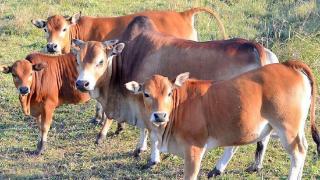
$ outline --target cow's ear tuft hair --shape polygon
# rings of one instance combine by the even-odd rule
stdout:
[[[31,23],[38,28],[44,28],[45,27],[47,22],[45,20],[39,19],[35,19],[37,20],[31,20]]]
[[[174,82],[174,85],[179,87],[183,85],[184,82],[188,79],[189,79],[189,77],[190,73],[188,72],[184,72],[186,73],[182,73],[177,76]]]
[[[79,39],[72,39],[72,44],[75,46],[80,47],[84,45],[85,43],[85,42]]]
[[[12,66],[1,66],[0,68],[2,73],[8,74],[12,72]]]
[[[120,54],[123,50],[125,46],[125,44],[123,43],[119,43],[115,45],[112,47],[112,55],[116,55]]]
[[[45,68],[47,67],[47,63],[43,62],[39,63],[32,65],[33,70],[36,71],[40,71]]]
[[[129,82],[125,84],[126,89],[135,94],[138,94],[142,92],[142,85],[137,82],[133,81]]]

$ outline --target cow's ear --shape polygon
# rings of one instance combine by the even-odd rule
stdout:
[[[184,82],[188,79],[189,79],[189,77],[190,73],[188,72],[184,72],[186,73],[179,74],[176,78],[174,82],[174,85],[179,87],[183,85]]]
[[[32,66],[32,67],[34,71],[39,71],[47,67],[47,63],[43,62],[35,64]]]
[[[73,46],[71,48],[71,52],[74,56],[78,56],[76,55],[78,54],[80,50],[79,47]]]
[[[112,47],[112,55],[116,55],[120,54],[123,50],[125,46],[125,44],[123,43],[119,43],[115,45]]]
[[[0,68],[2,73],[8,74],[12,72],[12,66],[1,66]]]
[[[78,47],[82,47],[85,43],[85,42],[79,39],[72,39],[73,46],[74,45]]]
[[[76,24],[79,20],[81,17],[81,10],[79,13],[75,14],[70,17],[66,17],[66,21],[67,19],[70,23],[71,24]]]
[[[101,43],[108,49],[112,49],[113,46],[119,42],[119,40],[118,39],[114,39],[112,40],[108,40]]]
[[[142,85],[134,81],[132,81],[125,84],[126,89],[135,94],[138,94],[142,92]]]
[[[31,20],[31,23],[37,27],[38,28],[44,28],[45,27],[47,22],[45,20],[39,19],[35,19],[37,20]]]

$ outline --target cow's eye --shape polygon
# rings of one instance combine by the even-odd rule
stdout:
[[[62,32],[63,31],[64,33],[67,29],[68,28],[63,28]]]
[[[34,75],[32,74],[34,73],[30,73],[30,76]]]
[[[15,78],[17,76],[14,74],[11,75]]]
[[[104,61],[102,60],[98,62],[100,63],[97,64],[97,66],[99,66],[103,65]]]
[[[45,28],[44,27],[44,31],[47,32],[47,29]]]
[[[144,97],[148,98],[149,96],[150,98],[150,95],[146,93],[144,93]]]
[[[168,96],[171,97],[172,96],[172,92],[169,92]]]

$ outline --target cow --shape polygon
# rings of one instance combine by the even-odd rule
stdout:
[[[104,41],[110,39],[114,39],[118,38],[132,20],[133,19],[138,16],[146,16],[153,20],[158,30],[161,32],[181,38],[193,40],[197,40],[197,32],[194,26],[194,15],[201,12],[206,12],[213,16],[217,21],[224,39],[228,38],[223,25],[218,14],[214,11],[208,8],[197,7],[199,8],[192,8],[183,12],[167,11],[147,11],[123,16],[113,17],[99,17],[81,16],[81,12],[73,15],[72,17],[57,15],[51,16],[44,20],[41,19],[31,20],[32,24],[39,28],[44,30],[47,38],[47,44],[44,50],[50,53],[66,53],[70,52],[72,39],[80,39],[84,41]]]
[[[78,75],[76,68],[76,57],[71,53],[57,56],[53,56],[39,53],[31,53],[24,59],[14,62],[12,66],[6,66],[2,67],[2,72],[7,74],[12,73],[13,81],[19,93],[19,99],[24,115],[30,115],[36,118],[36,121],[40,131],[40,137],[35,154],[39,155],[43,154],[46,148],[48,132],[50,128],[54,111],[59,106],[63,104],[75,104],[87,102],[90,98],[89,94],[78,91],[75,86],[75,82]]]
[[[233,39],[222,41],[197,42],[193,41],[180,39],[157,32],[151,20],[147,17],[139,16],[134,19],[123,34],[119,42],[115,40],[110,40],[103,42],[74,40],[73,43],[81,49],[76,51],[79,75],[75,84],[79,90],[90,93],[91,97],[97,99],[102,105],[104,110],[109,118],[115,118],[119,122],[124,122],[141,127],[140,140],[136,149],[133,155],[137,156],[147,148],[147,131],[144,129],[150,129],[151,125],[147,117],[142,110],[143,106],[142,97],[136,97],[127,92],[123,85],[126,82],[134,80],[137,81],[144,81],[146,77],[156,74],[163,74],[172,78],[181,72],[189,71],[198,78],[218,80],[229,79],[237,75],[273,62],[278,59],[269,60],[264,47],[259,44],[242,39]],[[152,167],[160,161],[159,151],[152,143],[152,150],[151,159],[144,168]],[[265,150],[266,143],[261,144],[257,158],[259,161],[250,170],[255,171],[262,167],[262,160]],[[98,143],[103,140],[110,124],[106,124],[108,127],[104,126],[97,138]],[[226,150],[225,157],[229,154]]]
[[[196,179],[199,171],[202,158],[206,151],[218,147],[238,146],[260,141],[269,136],[272,130],[276,131],[284,148],[290,156],[291,164],[289,179],[293,180],[301,179],[308,146],[304,130],[305,124],[311,104],[310,117],[312,136],[317,146],[318,153],[320,153],[320,137],[315,122],[315,110],[316,88],[315,80],[310,68],[305,64],[299,61],[288,61],[284,63],[267,65],[258,69],[245,73],[230,80],[218,81],[189,79],[189,73],[183,73],[177,76],[174,82],[161,75],[154,75],[143,84],[133,81],[125,84],[126,88],[134,94],[143,96],[146,113],[149,117],[149,121],[153,124],[150,136],[158,142],[157,146],[161,151],[175,154],[184,158],[184,179]],[[215,168],[208,175],[209,179],[218,169]]]

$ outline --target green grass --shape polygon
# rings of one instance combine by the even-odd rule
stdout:
[[[123,0],[119,1],[103,0],[77,0],[73,1],[61,0],[38,1],[34,0],[0,0],[0,64],[10,64],[16,60],[23,58],[30,52],[40,50],[45,44],[43,32],[33,27],[29,20],[36,18],[45,18],[49,15],[58,14],[69,15],[81,11],[86,15],[111,16],[123,15],[148,9],[164,9],[183,10],[195,6],[208,6],[219,12],[225,25],[226,30],[230,37],[240,37],[258,41],[274,51],[282,61],[291,58],[301,59],[312,67],[318,82],[320,82],[319,66],[320,54],[320,24],[319,5],[316,0],[310,1],[275,1],[263,0],[259,1],[241,0],[228,0],[222,1],[214,0],[200,1],[178,0],[152,0],[148,1],[138,0]],[[115,179],[119,178],[124,179],[180,179],[183,175],[183,163],[182,159],[171,155],[165,158],[161,164],[153,170],[143,171],[139,169],[146,161],[150,154],[150,150],[142,154],[141,160],[134,159],[131,154],[138,139],[138,129],[134,127],[128,127],[124,133],[116,137],[109,137],[103,146],[94,146],[95,137],[100,128],[89,124],[88,120],[94,115],[94,101],[81,105],[73,105],[63,106],[57,109],[49,136],[49,142],[48,151],[41,157],[29,157],[29,152],[34,150],[38,137],[38,130],[34,121],[23,116],[18,100],[17,94],[10,76],[2,74],[0,78],[0,179],[7,178],[48,178]],[[258,173],[249,174],[244,171],[253,159],[255,146],[251,145],[241,147],[220,179],[286,179],[290,167],[288,155],[284,151],[277,139],[273,139],[268,146],[263,170]],[[308,137],[309,149],[304,170],[304,179],[320,179],[320,160],[315,154],[315,146],[310,137],[309,123],[306,132]],[[204,14],[199,14],[196,20],[197,27],[201,40],[221,39],[221,35],[218,31],[214,20]],[[207,174],[213,167],[223,150],[217,149],[209,152],[203,160],[199,177],[204,180]],[[114,124],[111,131],[116,129]]]

